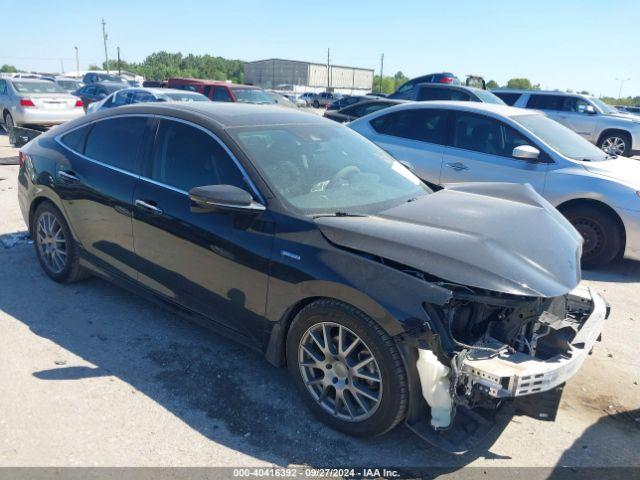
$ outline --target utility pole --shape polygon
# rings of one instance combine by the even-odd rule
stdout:
[[[619,92],[618,99],[621,99],[621,94],[624,82],[627,81],[632,80],[629,78],[616,78],[615,80],[620,82]]]
[[[383,72],[384,54],[382,52],[381,57],[380,76],[379,89],[379,93],[382,93]]]
[[[120,48],[118,45],[117,50],[117,58],[118,74],[120,77],[121,73],[121,67],[120,52]]]
[[[61,70],[61,75],[64,74],[64,64],[62,59],[60,60]]]
[[[77,77],[79,80],[80,76],[79,62],[78,48],[79,47],[75,46],[75,51],[76,63]]]
[[[109,62],[108,55],[107,42],[108,36],[106,32],[106,23],[103,17],[102,19],[102,26],[103,38],[105,55],[106,65],[106,70],[108,75],[109,73]]]
[[[330,50],[328,47],[327,52],[327,92],[329,92],[330,86]]]

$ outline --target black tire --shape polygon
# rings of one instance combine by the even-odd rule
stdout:
[[[334,429],[353,436],[370,437],[383,434],[392,429],[405,418],[408,404],[408,380],[401,356],[394,342],[378,324],[359,310],[345,303],[331,299],[324,299],[313,302],[301,310],[292,322],[287,338],[287,364],[295,385],[307,405],[318,418]],[[378,366],[382,387],[378,406],[369,417],[359,421],[351,421],[343,420],[327,412],[312,395],[305,384],[301,368],[298,361],[300,343],[312,327],[322,322],[329,322],[345,327],[360,338],[370,352]]]
[[[78,247],[63,216],[60,212],[52,203],[46,201],[39,205],[34,213],[31,234],[33,239],[37,257],[41,267],[50,278],[59,283],[72,283],[83,279],[89,276],[88,272],[80,266]],[[60,226],[61,233],[64,240],[64,249],[66,253],[66,257],[64,261],[64,267],[59,271],[54,269],[43,250],[42,237],[38,231],[40,219],[46,215],[52,215]]]
[[[316,109],[320,107],[319,101],[318,100],[314,100],[313,103],[313,107],[316,108]]]
[[[621,131],[610,131],[602,135],[597,146],[608,153],[605,149],[608,145],[615,144],[619,144],[620,141],[624,142],[624,148],[615,154],[626,157],[630,157],[632,142],[631,137],[628,133]]]
[[[584,238],[582,265],[586,270],[606,266],[619,256],[624,244],[623,232],[618,223],[611,213],[595,206],[583,205],[575,205],[562,211],[565,216]]]
[[[13,118],[9,112],[5,112],[3,118],[4,125],[3,126],[7,133],[9,133],[9,131],[10,127],[15,126],[15,121],[14,123]]]

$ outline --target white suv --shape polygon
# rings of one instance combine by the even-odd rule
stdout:
[[[627,157],[640,154],[640,118],[619,111],[596,98],[591,96],[553,91],[519,90],[506,89],[498,89],[491,91],[508,105],[516,107],[540,110],[553,119],[573,130],[608,153]]]

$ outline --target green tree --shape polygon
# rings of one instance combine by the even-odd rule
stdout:
[[[393,93],[399,87],[404,83],[409,80],[400,70],[393,76],[384,76],[381,83],[379,75],[374,75],[372,91],[377,93],[379,92],[387,94]]]
[[[507,81],[507,88],[515,89],[534,90],[540,90],[540,85],[538,84],[532,85],[531,81],[526,78],[514,78]]]
[[[12,65],[5,64],[0,67],[0,73],[16,73],[18,70]]]
[[[486,88],[489,89],[495,89],[499,88],[499,84],[495,81],[493,80],[489,80],[486,84]]]

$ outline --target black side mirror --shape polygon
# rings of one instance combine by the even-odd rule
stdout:
[[[195,187],[189,191],[189,197],[191,204],[191,211],[194,213],[206,213],[216,211],[234,211],[240,213],[258,213],[265,210],[264,205],[254,201],[250,193],[240,188],[230,185],[211,185],[207,186]]]

